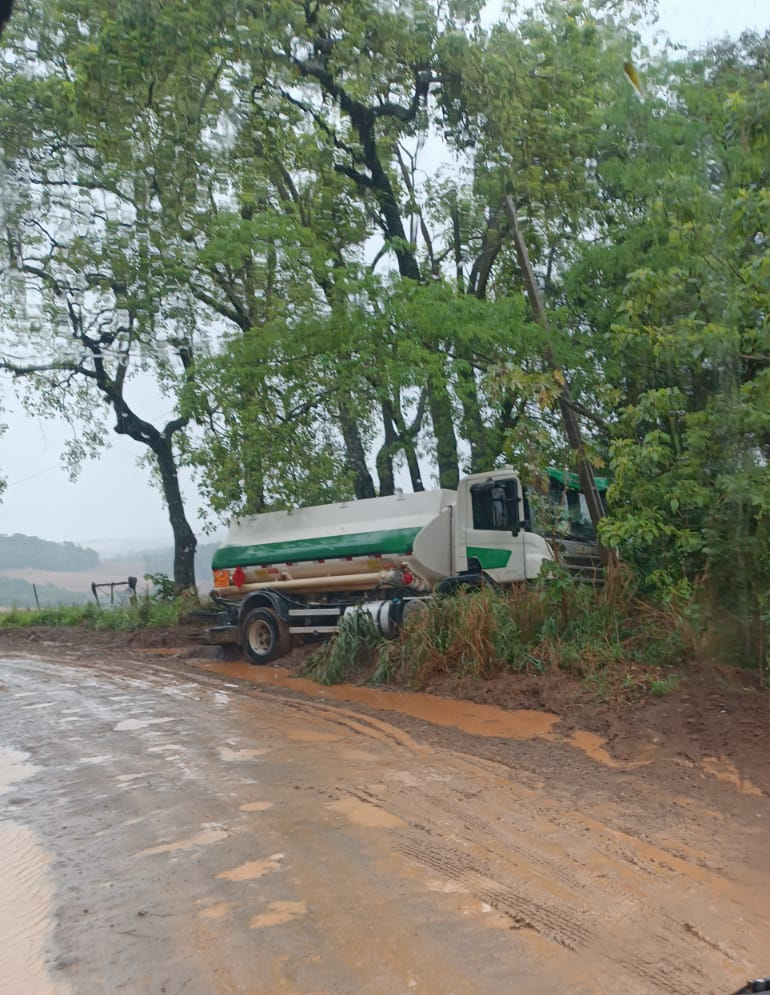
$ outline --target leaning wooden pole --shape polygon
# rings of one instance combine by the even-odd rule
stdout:
[[[593,526],[597,527],[605,512],[600,496],[595,484],[593,469],[585,453],[580,427],[569,393],[569,387],[564,376],[559,397],[559,406],[565,431],[569,445],[576,455],[579,479],[586,501]],[[513,238],[519,264],[523,277],[529,301],[538,323],[547,330],[549,325],[544,304],[529,257],[526,245],[520,230],[512,197],[508,194],[503,200],[503,208],[511,223]],[[550,344],[545,346],[544,357],[546,364],[553,370],[557,369]]]

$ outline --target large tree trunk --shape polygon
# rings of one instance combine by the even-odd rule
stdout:
[[[174,581],[175,589],[178,594],[196,590],[195,569],[195,554],[197,546],[197,539],[186,517],[175,458],[173,452],[171,439],[161,434],[156,442],[150,447],[156,457],[163,493],[174,538]]]
[[[436,441],[436,456],[439,473],[439,484],[441,488],[456,489],[459,483],[459,475],[457,441],[453,420],[451,399],[445,383],[435,380],[427,385],[428,407]]]
[[[406,425],[398,396],[396,396],[393,402],[384,402],[383,406],[384,418],[390,418],[396,431],[407,462],[413,491],[418,493],[424,489],[415,443],[415,437],[420,427],[423,418],[424,398],[423,394],[412,427]]]
[[[162,431],[139,417],[129,407],[122,395],[122,384],[104,380],[105,385],[102,389],[109,399],[116,414],[115,433],[126,435],[149,448],[156,458],[164,498],[174,539],[174,583],[177,593],[195,590],[195,554],[197,543],[195,535],[186,518],[173,448],[173,435],[187,424],[187,418],[180,418],[167,423]],[[97,361],[97,369],[101,368]]]
[[[358,426],[354,417],[351,413],[346,402],[339,404],[339,422],[345,446],[347,463],[354,472],[354,491],[356,499],[364,499],[377,496],[373,480],[366,464],[366,453]]]
[[[376,454],[376,467],[379,480],[379,496],[388,496],[395,493],[395,481],[393,459],[397,444],[397,438],[394,428],[389,404],[382,404],[382,411],[384,442]]]

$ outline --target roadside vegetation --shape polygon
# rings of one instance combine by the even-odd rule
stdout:
[[[126,632],[140,629],[175,626],[184,620],[188,612],[197,605],[197,599],[188,596],[175,597],[173,582],[164,574],[144,575],[148,585],[143,594],[134,595],[122,591],[115,596],[114,602],[105,601],[97,605],[93,600],[86,604],[61,603],[57,605],[32,609],[13,606],[0,612],[0,631],[16,628],[53,627],[83,627],[94,630]]]
[[[0,150],[3,156],[0,315],[0,372],[32,413],[82,426],[64,456],[72,472],[116,432],[137,440],[165,501],[174,538],[173,577],[176,592],[194,588],[196,543],[178,481],[183,467],[196,472],[201,506],[227,518],[330,501],[393,495],[398,486],[455,488],[461,475],[509,463],[525,478],[537,467],[575,465],[562,423],[565,400],[581,428],[584,454],[610,483],[600,537],[630,571],[589,595],[557,576],[527,595],[464,598],[459,612],[438,602],[425,617],[411,619],[394,645],[370,647],[365,632],[344,633],[321,654],[375,655],[383,673],[417,686],[450,665],[458,672],[569,670],[600,686],[607,674],[667,691],[671,661],[686,658],[692,628],[701,654],[766,673],[770,623],[770,30],[687,50],[660,42],[650,47],[655,0],[550,0],[506,7],[495,24],[484,23],[479,3],[266,0],[262,3],[18,0],[0,50]],[[132,378],[142,375],[167,400],[158,423],[130,404]],[[527,288],[536,285],[544,303],[540,315]]]
[[[142,628],[162,627],[175,625],[180,621],[181,607],[173,603],[154,602],[150,600],[135,606],[128,605],[100,608],[93,604],[83,605],[63,605],[58,607],[35,609],[12,609],[0,613],[0,630],[14,628],[28,628],[42,626],[65,627],[83,626],[94,630],[117,631],[131,631]]]
[[[573,582],[559,567],[534,587],[506,591],[488,588],[432,600],[409,614],[394,641],[379,636],[366,614],[345,619],[338,634],[308,657],[306,675],[327,685],[344,681],[394,684],[418,690],[449,680],[468,678],[490,679],[507,672],[534,675],[565,673],[581,681],[601,699],[666,695],[675,689],[688,662],[708,649],[709,633],[693,604],[652,602],[638,591],[628,570],[616,569],[603,587]]]

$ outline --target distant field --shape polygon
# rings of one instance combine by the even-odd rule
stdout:
[[[104,561],[85,571],[72,571],[68,572],[22,568],[0,569],[0,577],[23,580],[40,587],[47,583],[66,590],[77,592],[90,592],[92,583],[126,581],[130,575],[138,578],[137,591],[142,592],[146,583],[142,578],[146,571],[143,559],[132,561],[126,560]]]

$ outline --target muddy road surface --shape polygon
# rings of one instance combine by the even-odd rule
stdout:
[[[30,656],[0,660],[0,989],[4,995],[410,995],[492,995],[728,993],[749,976],[770,972],[770,859],[767,791],[717,757],[657,758],[655,742],[631,760],[615,761],[593,736],[559,733],[559,716],[392,694],[312,687],[243,665],[171,660],[45,660]]]

